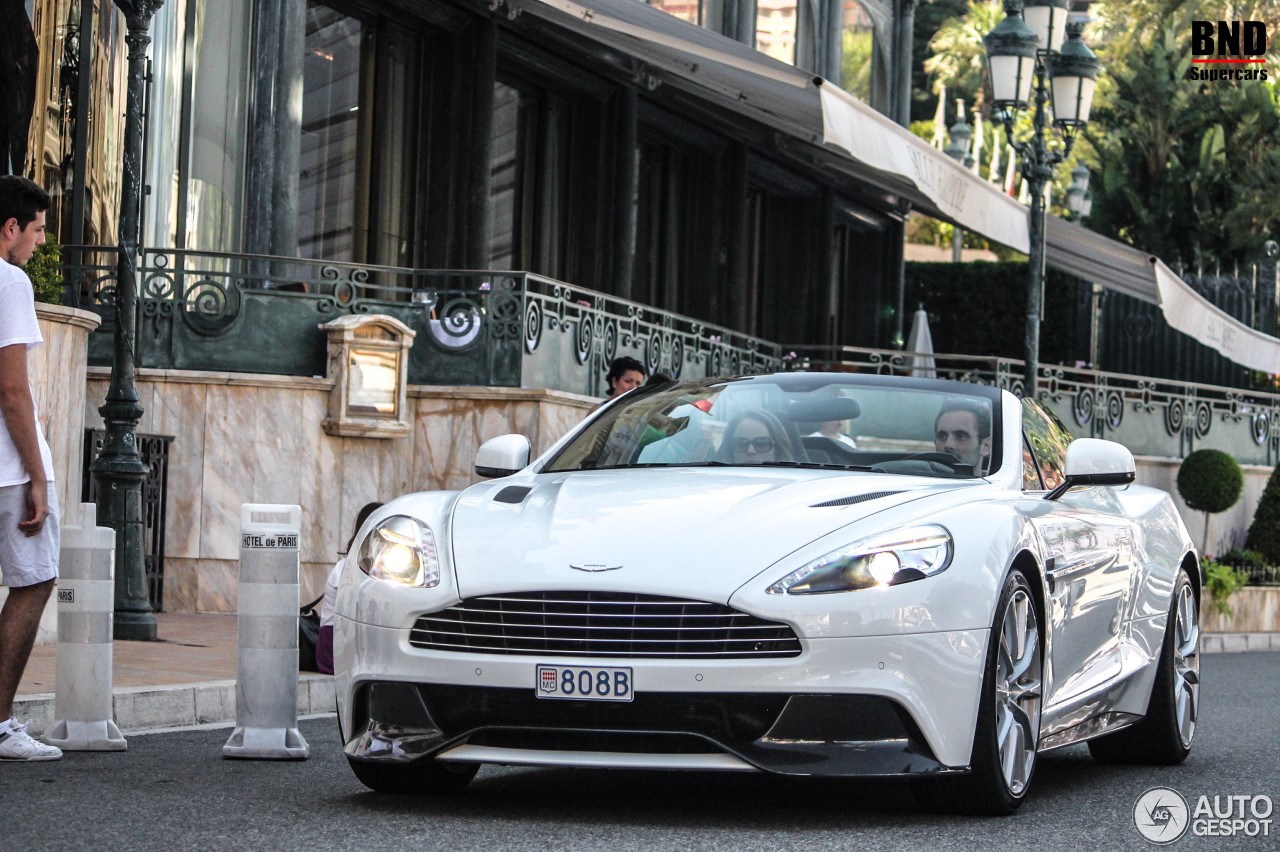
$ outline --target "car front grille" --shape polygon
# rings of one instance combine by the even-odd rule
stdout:
[[[750,659],[795,657],[801,653],[801,645],[789,625],[766,621],[719,604],[648,595],[582,592],[539,592],[473,597],[444,610],[419,616],[409,635],[412,647],[435,650],[499,654],[686,659]]]

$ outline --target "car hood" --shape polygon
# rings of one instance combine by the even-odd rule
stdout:
[[[960,482],[877,474],[771,469],[691,470],[686,468],[596,471],[526,476],[473,486],[458,498],[451,522],[452,556],[461,598],[505,592],[602,589],[726,602],[735,589],[768,566],[815,539],[876,512],[931,494],[982,484],[980,480]],[[838,500],[842,505],[816,506]]]

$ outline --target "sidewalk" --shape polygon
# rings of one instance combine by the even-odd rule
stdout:
[[[117,641],[113,648],[114,720],[123,732],[211,723],[234,724],[236,712],[235,681],[237,674],[237,617],[233,614],[156,613],[159,642]],[[35,646],[18,689],[13,715],[20,720],[31,719],[33,730],[43,731],[53,722],[55,708],[56,644]],[[332,713],[336,707],[332,677],[314,673],[299,673],[298,714]]]
[[[234,724],[236,711],[235,684],[237,673],[237,617],[233,614],[156,613],[160,642],[119,641],[113,647],[114,720],[123,732],[211,723]],[[40,645],[34,649],[18,690],[14,713],[19,720],[32,719],[34,730],[43,731],[53,722],[56,667],[56,645]],[[1205,653],[1257,651],[1280,651],[1280,633],[1204,634],[1200,649]],[[333,679],[325,674],[300,673],[298,691],[298,713],[302,715],[334,712],[335,705]]]

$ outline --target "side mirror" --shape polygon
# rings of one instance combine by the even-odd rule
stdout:
[[[1080,438],[1069,444],[1066,457],[1064,481],[1044,496],[1046,500],[1056,500],[1073,487],[1086,486],[1117,486],[1131,484],[1136,476],[1136,466],[1131,452],[1125,447],[1115,442],[1098,439]]]
[[[528,466],[530,460],[531,448],[530,442],[525,436],[517,434],[508,434],[493,438],[483,443],[477,451],[474,469],[478,476],[489,478],[505,477],[514,474]]]

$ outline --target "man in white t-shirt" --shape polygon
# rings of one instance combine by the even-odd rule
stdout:
[[[35,314],[32,282],[22,269],[45,239],[45,213],[51,202],[49,195],[32,181],[16,176],[0,176],[0,576],[9,593],[0,615],[0,761],[55,761],[63,755],[59,749],[36,741],[12,716],[12,705],[38,629],[40,618],[57,576],[60,535],[50,451],[38,425],[36,408],[28,377],[27,350],[43,342]]]

